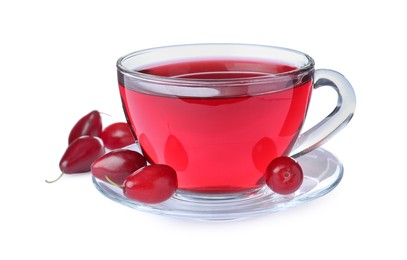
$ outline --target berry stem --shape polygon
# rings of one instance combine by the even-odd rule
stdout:
[[[47,183],[53,183],[59,180],[64,174],[62,171],[61,173],[56,179],[51,181],[47,180],[44,181]]]
[[[124,188],[118,184],[114,182],[106,175],[105,174],[105,179],[106,179],[108,183],[112,184],[112,185],[117,187],[121,189]]]
[[[109,117],[113,117],[109,114],[104,112],[99,111],[100,116],[101,115],[104,115]]]

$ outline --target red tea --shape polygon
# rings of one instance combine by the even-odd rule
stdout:
[[[311,92],[312,79],[310,77],[299,81],[288,80],[270,88],[275,90],[260,94],[250,94],[251,85],[246,83],[246,93],[228,97],[190,97],[141,93],[121,82],[119,87],[125,112],[134,132],[137,136],[144,153],[150,162],[171,165],[177,172],[180,189],[201,192],[236,192],[254,189],[264,185],[263,174],[268,164],[276,157],[288,154],[302,126]],[[177,78],[187,78],[203,80],[212,79],[217,80],[235,78],[251,78],[255,79],[266,75],[291,71],[297,68],[288,65],[270,62],[233,60],[206,60],[204,61],[189,61],[160,65],[140,71],[147,74]]]

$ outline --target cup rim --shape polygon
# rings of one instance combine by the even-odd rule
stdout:
[[[169,45],[144,49],[132,52],[122,56],[117,60],[116,65],[118,72],[119,72],[129,77],[144,81],[168,85],[189,86],[210,86],[214,84],[231,85],[238,85],[248,83],[252,84],[269,82],[278,80],[282,78],[293,77],[305,74],[314,69],[315,62],[312,57],[302,52],[292,49],[276,46],[255,44],[237,43],[195,43],[191,44]],[[290,71],[253,77],[230,78],[224,79],[208,79],[186,78],[179,78],[155,75],[145,73],[126,67],[123,62],[133,57],[161,50],[188,47],[195,47],[203,46],[210,46],[214,47],[219,46],[230,46],[274,49],[277,50],[301,56],[308,61],[302,66]]]

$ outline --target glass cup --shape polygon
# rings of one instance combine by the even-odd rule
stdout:
[[[168,164],[177,171],[179,190],[198,196],[207,196],[215,199],[254,193],[265,184],[263,175],[269,163],[278,156],[298,157],[320,146],[345,126],[353,116],[356,102],[355,95],[351,85],[344,76],[337,72],[324,69],[314,70],[314,60],[306,54],[293,50],[279,47],[244,44],[191,44],[155,48],[134,52],[120,58],[117,63],[119,88],[124,111],[132,132],[137,139],[143,153],[151,164]],[[332,112],[323,120],[305,132],[301,132],[309,104],[312,91],[323,86],[332,87],[338,95],[338,101]]]

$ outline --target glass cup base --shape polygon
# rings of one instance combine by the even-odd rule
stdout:
[[[179,190],[168,200],[158,204],[144,204],[128,198],[124,196],[122,190],[108,183],[93,177],[93,182],[95,186],[103,195],[112,200],[121,204],[137,210],[155,214],[187,219],[211,221],[224,221],[242,219],[276,212],[299,205],[318,198],[326,194],[335,188],[341,181],[343,174],[343,164],[332,154],[323,148],[319,148],[296,158],[304,171],[304,180],[301,186],[295,193],[287,195],[280,195],[273,192],[266,186],[254,191],[237,193],[215,194],[196,193],[187,191]],[[135,149],[137,144],[129,147]]]

